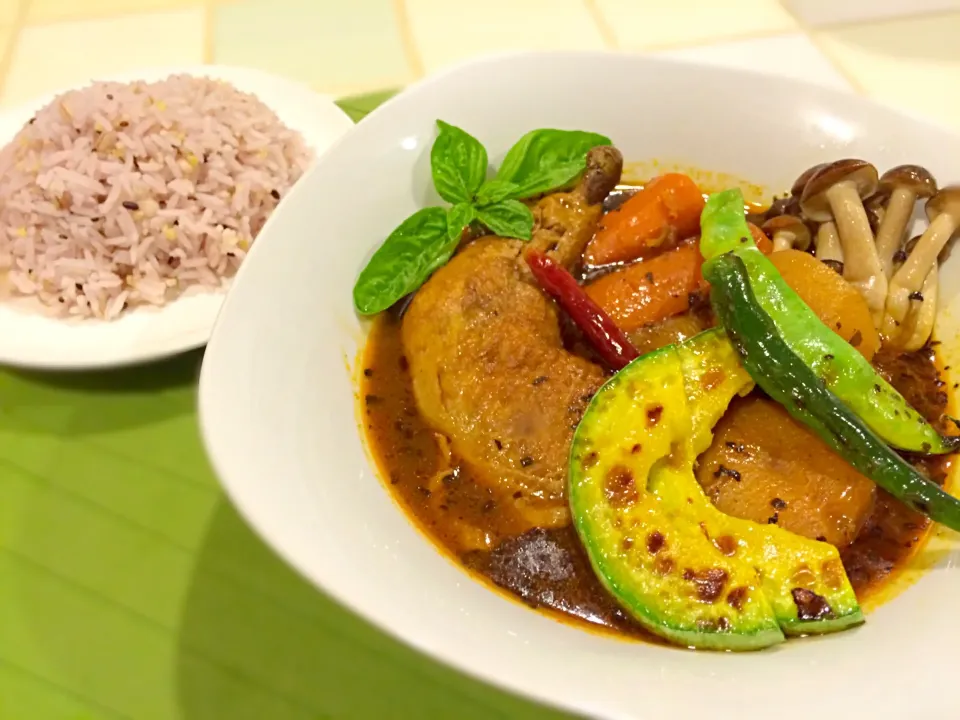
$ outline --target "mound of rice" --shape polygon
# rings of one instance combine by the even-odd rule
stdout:
[[[195,289],[219,288],[236,270],[271,212],[313,159],[300,134],[286,127],[260,100],[223,82],[187,76],[173,76],[157,83],[99,83],[59,96],[35,116],[0,153],[0,285],[5,296],[34,296],[55,315],[110,319],[137,305],[160,305]]]

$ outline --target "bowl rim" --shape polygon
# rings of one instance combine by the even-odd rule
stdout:
[[[207,454],[226,494],[239,513],[258,536],[294,570],[316,588],[384,634],[465,675],[563,712],[586,713],[591,717],[613,720],[637,720],[637,715],[604,707],[590,707],[588,703],[550,696],[539,687],[532,688],[509,678],[490,667],[474,662],[466,656],[426,635],[415,635],[390,625],[390,620],[333,584],[322,584],[314,580],[302,561],[287,548],[273,543],[257,518],[256,508],[249,505],[240,491],[227,480],[226,461],[220,455],[211,428],[216,411],[208,391],[213,370],[205,354],[200,373],[198,399],[198,421]],[[689,72],[749,78],[776,79],[792,86],[808,88],[825,99],[856,100],[857,104],[932,130],[958,136],[954,129],[853,92],[819,85],[808,81],[751,70],[720,66],[693,60],[639,55],[611,50],[575,51],[505,51],[486,54],[455,63],[410,85],[380,105],[329,146],[324,155],[335,153],[342,145],[348,143],[356,129],[376,121],[396,105],[410,102],[427,89],[467,70],[517,61],[548,62],[552,59],[627,59],[650,69],[684,67]],[[458,572],[476,582],[469,572],[445,553],[416,523],[412,523],[419,535]],[[218,330],[234,295],[230,292],[221,307],[207,350],[216,353],[219,345]],[[371,470],[393,504],[397,504],[388,488],[384,487],[379,468],[370,456],[363,432],[357,427]],[[240,283],[251,263],[264,246],[255,244],[235,278]],[[731,657],[730,653],[698,652],[698,656]],[[657,647],[664,652],[687,652],[685,648]],[[355,387],[356,377],[354,362],[351,358],[350,375]],[[825,638],[810,638],[792,642],[819,643]],[[313,169],[318,168],[325,158],[321,155]],[[398,506],[408,524],[411,518]],[[561,627],[565,623],[550,619]],[[509,596],[514,605],[520,601]],[[491,592],[485,581],[484,591]]]

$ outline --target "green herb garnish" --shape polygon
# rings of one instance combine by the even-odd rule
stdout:
[[[488,154],[478,140],[460,128],[438,120],[439,133],[431,149],[431,169],[434,186],[441,198],[453,206],[448,209],[433,207],[417,211],[397,227],[374,254],[357,279],[353,293],[355,309],[364,316],[378,313],[417,289],[454,254],[465,230],[479,224],[498,236],[526,240],[531,238],[534,221],[530,208],[520,201],[571,185],[585,170],[587,152],[594,147],[611,144],[610,138],[590,132],[543,129],[530,131],[508,151],[499,170],[492,179],[487,180]]]

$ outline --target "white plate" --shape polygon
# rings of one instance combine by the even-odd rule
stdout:
[[[125,365],[157,359],[201,346],[207,341],[226,292],[221,290],[181,298],[161,308],[138,308],[113,321],[57,319],[24,309],[21,302],[0,304],[0,364],[41,369],[91,369]],[[256,70],[236,67],[208,65],[191,67],[155,68],[97,79],[125,82],[136,80],[157,81],[177,72],[225,80],[241,90],[252,93],[273,110],[286,125],[298,131],[318,156],[353,126],[351,119],[334,104],[331,98],[317,94],[304,85]],[[54,96],[71,88],[65,88],[28,104],[0,113],[0,147],[8,143],[36,111],[52,100]]]
[[[960,695],[953,690],[960,627],[954,611],[960,588],[954,545],[914,586],[870,614],[863,628],[823,639],[791,641],[773,650],[750,654],[694,652],[619,640],[564,625],[488,589],[445,558],[399,511],[371,466],[355,421],[355,384],[349,365],[362,341],[364,328],[352,312],[351,287],[365,260],[396,224],[425,203],[433,203],[428,158],[437,117],[466,128],[487,146],[494,165],[523,133],[537,127],[578,128],[608,134],[628,159],[672,161],[731,173],[780,190],[812,163],[849,156],[869,158],[882,168],[905,162],[925,163],[943,182],[960,181],[960,138],[857,97],[784,79],[625,55],[560,53],[504,56],[470,63],[420,83],[371,114],[333,147],[288,197],[247,259],[225,304],[204,358],[199,399],[202,429],[209,454],[228,493],[248,521],[293,567],[346,605],[404,641],[468,673],[546,702],[594,717],[643,720],[701,717],[713,720],[870,718],[874,720],[960,717]],[[960,252],[942,269],[947,316],[958,307]]]

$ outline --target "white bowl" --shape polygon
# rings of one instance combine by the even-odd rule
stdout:
[[[409,644],[475,676],[543,701],[594,717],[634,719],[706,717],[716,720],[769,717],[782,719],[960,717],[960,695],[954,692],[953,652],[960,642],[953,606],[960,593],[955,551],[944,537],[928,548],[924,559],[940,561],[914,585],[872,613],[863,628],[823,639],[791,641],[773,650],[750,654],[697,653],[600,636],[560,623],[488,589],[439,553],[394,503],[370,464],[356,421],[353,363],[365,330],[352,311],[350,288],[371,252],[401,220],[433,198],[428,159],[437,117],[466,128],[488,147],[494,165],[521,134],[538,126],[583,129],[608,134],[628,159],[670,161],[734,174],[779,190],[814,162],[851,156],[869,158],[882,168],[905,162],[925,163],[943,182],[960,180],[960,140],[951,134],[855,97],[783,79],[624,55],[563,53],[502,56],[469,63],[416,85],[369,116],[339,141],[291,194],[261,234],[226,301],[204,358],[199,401],[205,443],[225,488],[246,519],[287,562],[342,603]],[[958,262],[956,254],[943,270],[945,302],[956,307]]]
[[[16,301],[0,304],[0,364],[43,369],[87,369],[117,366],[157,359],[201,346],[207,341],[226,292],[219,290],[185,296],[159,308],[139,307],[112,321],[63,319],[46,316],[28,302]],[[207,65],[192,67],[154,68],[97,79],[130,82],[136,80],[155,81],[179,73],[225,80],[240,90],[252,93],[275,112],[287,126],[298,131],[318,156],[354,124],[328,97],[317,94],[304,85],[257,70],[236,67]],[[30,118],[57,95],[72,88],[64,88],[35,101],[0,114],[0,147],[8,143]]]

